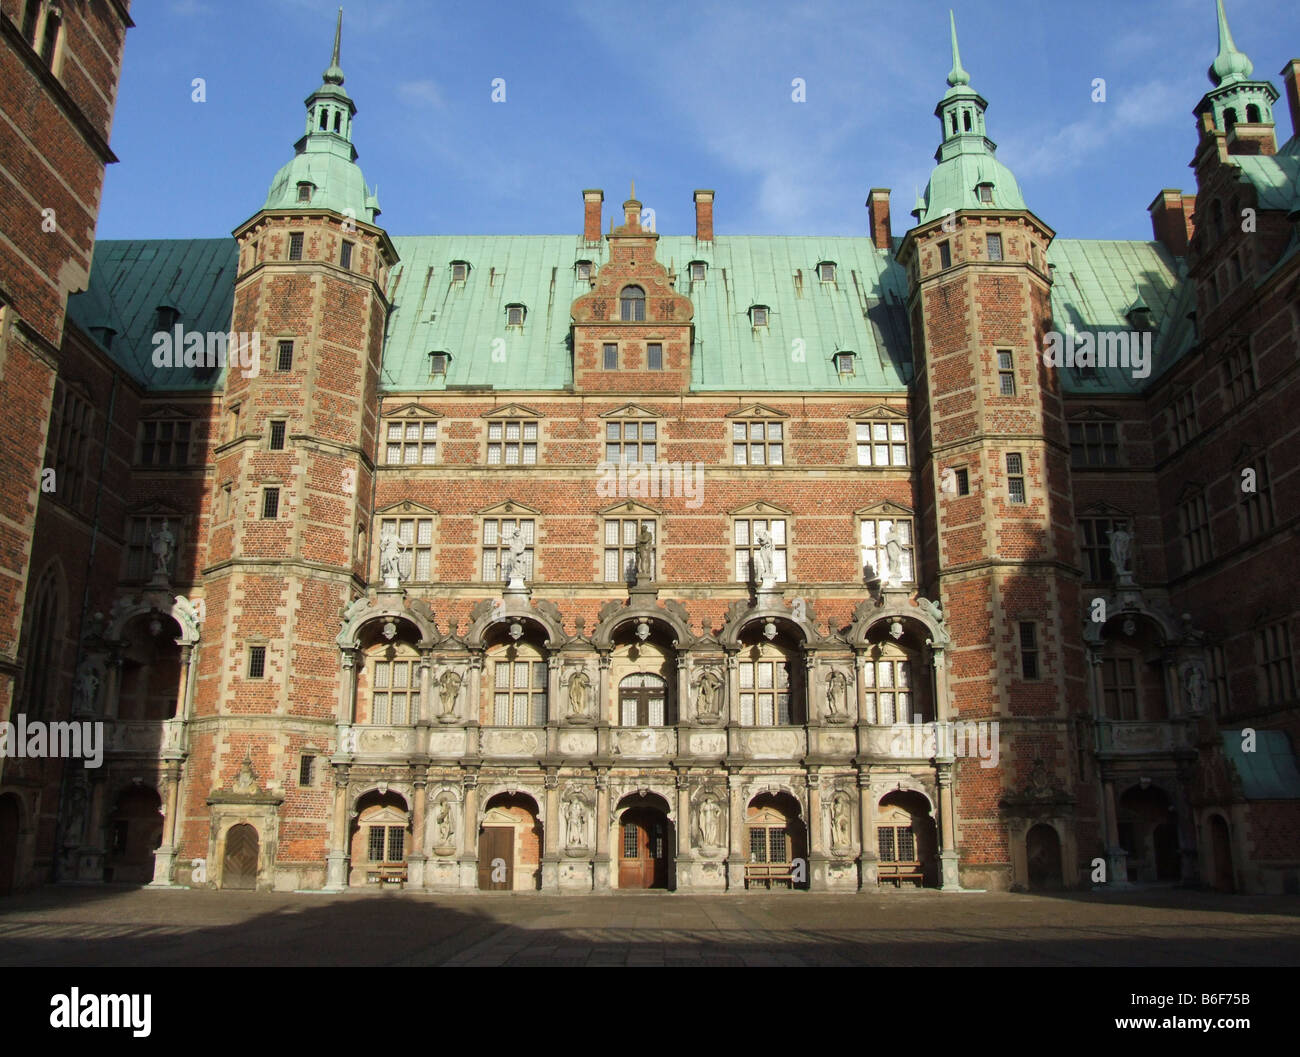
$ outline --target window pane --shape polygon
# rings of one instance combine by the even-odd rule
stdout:
[[[763,440],[765,435],[764,430],[764,424],[760,422],[750,423],[749,430],[749,436],[751,440]]]
[[[742,444],[733,445],[733,465],[747,465],[746,452],[746,446]]]

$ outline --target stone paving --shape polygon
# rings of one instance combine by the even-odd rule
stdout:
[[[0,901],[0,966],[473,965],[566,966],[570,965],[757,966],[807,965],[1248,966],[1300,965],[1300,898],[1250,897],[1164,889],[1058,895],[916,892],[829,896],[804,893],[744,893],[710,896],[640,893],[582,896],[479,894],[447,896],[365,891],[342,895],[51,887]]]

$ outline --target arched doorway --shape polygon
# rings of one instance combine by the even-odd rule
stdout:
[[[145,884],[152,880],[154,869],[154,851],[162,844],[163,822],[161,799],[155,788],[133,785],[122,791],[110,820],[110,841],[105,863],[104,881]]]
[[[788,792],[758,794],[750,801],[745,818],[745,847],[746,851],[745,884],[747,888],[808,888],[806,828],[800,817],[801,809],[797,800]],[[802,869],[796,869],[797,862],[802,864]]]
[[[164,720],[175,716],[181,675],[181,648],[175,641],[183,634],[179,623],[169,615],[140,614],[127,622],[124,634],[126,645],[123,651],[118,690],[117,713],[119,720]]]
[[[878,884],[892,883],[899,887],[906,883],[919,887],[935,887],[938,882],[937,834],[928,799],[918,791],[894,790],[882,797],[876,811],[876,830],[878,861]]]
[[[1063,886],[1063,876],[1060,839],[1055,827],[1045,823],[1037,823],[1026,834],[1026,855],[1029,890],[1034,891],[1060,890]]]
[[[1213,889],[1220,892],[1231,893],[1236,891],[1235,875],[1231,843],[1230,831],[1227,823],[1222,816],[1216,814],[1210,817],[1210,834],[1212,854]]]
[[[478,835],[478,886],[480,890],[506,891],[515,890],[539,890],[541,879],[540,865],[543,833],[536,802],[527,793],[497,793],[487,801]]]
[[[1157,785],[1139,785],[1126,790],[1119,799],[1117,818],[1120,843],[1128,854],[1128,881],[1133,882],[1177,881],[1181,875],[1180,853],[1174,808],[1167,793]]]
[[[221,885],[222,889],[243,890],[256,889],[260,844],[258,833],[252,825],[241,823],[230,828],[226,833],[224,854],[222,862]]]
[[[357,802],[357,814],[351,841],[351,884],[403,884],[406,880],[410,822],[408,806],[404,798],[395,792],[373,790],[362,795]]]
[[[672,824],[667,815],[668,805],[660,796],[626,797],[621,801],[616,836],[618,855],[618,889],[667,889],[672,887],[675,842]]]
[[[18,844],[21,825],[21,803],[15,794],[5,794],[0,797],[0,896],[10,895],[15,887],[18,856]]]

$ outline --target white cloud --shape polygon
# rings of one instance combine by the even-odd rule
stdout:
[[[429,106],[440,108],[444,106],[444,100],[438,87],[431,79],[404,82],[398,85],[397,93],[402,102],[412,105]]]

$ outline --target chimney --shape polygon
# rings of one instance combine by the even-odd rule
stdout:
[[[714,190],[696,190],[694,194],[696,225],[696,241],[714,241],[713,211]]]
[[[870,191],[866,205],[869,211],[869,220],[870,236],[877,249],[892,250],[892,237],[889,198],[890,198],[890,189],[875,188]]]
[[[1300,135],[1300,58],[1292,58],[1281,71],[1284,83],[1286,97],[1290,114],[1293,135]]]
[[[601,238],[603,190],[589,189],[582,192],[584,201],[584,240],[588,243],[600,243]]]
[[[1148,208],[1151,219],[1154,239],[1160,243],[1175,257],[1186,257],[1193,230],[1192,214],[1195,202],[1195,195],[1184,196],[1180,189],[1163,189]]]

